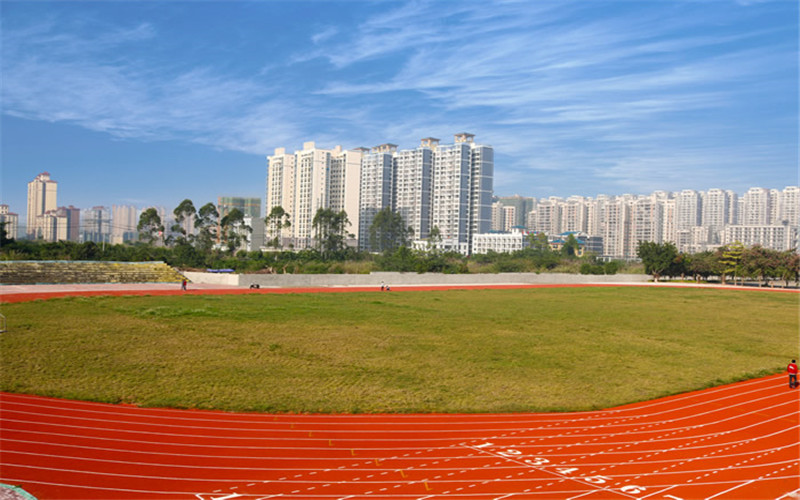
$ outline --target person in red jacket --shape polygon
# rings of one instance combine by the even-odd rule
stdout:
[[[798,368],[794,359],[793,359],[786,369],[789,375],[789,384],[790,388],[797,387],[798,383],[797,382],[797,378]]]

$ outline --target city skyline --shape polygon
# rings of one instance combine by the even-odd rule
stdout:
[[[491,196],[491,209],[487,198],[457,216],[471,228],[470,235],[486,235],[499,232],[513,233],[517,229],[544,233],[551,237],[576,232],[602,238],[598,244],[608,246],[609,242],[625,240],[625,244],[604,257],[633,257],[637,241],[674,242],[680,251],[692,253],[738,241],[748,245],[758,244],[777,249],[797,248],[800,225],[800,186],[787,186],[783,189],[752,187],[742,194],[724,189],[667,191],[658,190],[648,194],[600,194],[595,197],[578,195],[562,197]],[[317,182],[321,204],[337,211],[351,204],[351,230],[357,231],[352,245],[365,246],[362,234],[370,224],[362,220],[370,207],[386,206],[408,219],[410,206],[419,207],[420,198],[401,201],[394,189],[410,194],[423,186],[412,186],[420,180],[396,184],[377,198],[364,192],[365,178],[372,179],[366,184],[387,184],[374,175],[387,168],[396,172],[404,163],[416,170],[432,163],[440,166],[451,161],[423,159],[424,152],[449,156],[453,145],[439,145],[439,139],[424,138],[419,149],[398,151],[395,144],[385,144],[369,150],[318,150],[311,141],[293,155],[285,155],[285,148],[276,148],[270,163],[278,162],[278,175],[267,180],[267,207],[285,205],[281,184],[294,191],[295,164],[298,157],[314,158],[316,173],[328,171],[332,182],[325,188]],[[130,205],[94,206],[90,208],[66,207],[55,201],[55,188],[43,198],[44,185],[57,186],[58,182],[44,171],[28,184],[28,205],[49,216],[39,221],[41,214],[34,214],[33,218],[50,229],[34,229],[42,239],[121,243],[135,239],[138,214],[150,207]],[[250,217],[260,218],[260,198],[218,197],[216,206],[222,216],[234,205]],[[456,134],[456,147],[460,140],[471,146],[470,163],[486,154],[488,181],[491,185],[491,148],[472,143],[473,134]],[[4,204],[0,204],[0,220],[8,223],[9,234],[30,237],[30,227],[20,223],[19,217]],[[172,208],[154,205],[166,228],[175,222]],[[476,163],[466,169],[479,176],[470,181],[471,190],[486,188]],[[414,240],[426,240],[426,234],[416,234],[430,225],[413,218],[406,223],[416,227]],[[262,219],[257,238],[268,247],[272,235],[263,233],[267,220]],[[294,213],[298,206],[290,202],[289,217],[294,218],[293,233],[301,225]],[[359,175],[362,180],[360,188],[343,179]],[[295,247],[303,236],[284,234]],[[441,187],[430,191],[431,200],[444,193]],[[186,229],[191,232],[194,222],[186,220]],[[470,252],[468,243],[459,252]],[[459,237],[446,243],[457,244]],[[408,163],[409,155],[418,158]]]
[[[23,216],[26,184],[40,172],[53,171],[62,185],[59,205],[83,206],[120,204],[174,206],[187,197],[200,204],[225,196],[262,197],[268,155],[277,147],[297,148],[309,138],[325,149],[341,144],[346,150],[391,142],[408,149],[425,135],[443,136],[467,129],[496,150],[494,194],[542,197],[721,188],[741,193],[753,186],[777,189],[797,184],[797,2],[582,2],[569,2],[335,2],[2,2],[2,184],[0,202]]]

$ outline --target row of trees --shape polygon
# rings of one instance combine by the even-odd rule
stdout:
[[[141,241],[151,244],[160,243],[168,247],[192,246],[202,252],[207,253],[218,244],[232,253],[239,247],[246,238],[248,232],[252,232],[252,228],[244,224],[244,215],[239,209],[235,208],[221,218],[216,206],[209,202],[197,210],[191,200],[185,199],[173,211],[175,223],[167,231],[156,208],[149,208],[143,211],[139,219],[137,230]],[[188,232],[189,221],[193,222],[194,232]]]
[[[716,276],[724,285],[730,277],[735,282],[750,278],[765,284],[770,279],[783,280],[787,285],[791,281],[797,282],[800,275],[800,255],[794,250],[778,251],[758,246],[746,247],[740,243],[723,246],[714,251],[709,251],[693,254],[679,253],[673,243],[640,242],[637,248],[637,254],[644,266],[645,272],[652,275],[656,282],[663,277],[692,277],[695,281],[706,280]]]

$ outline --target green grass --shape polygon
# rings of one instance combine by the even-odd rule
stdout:
[[[4,305],[9,331],[1,335],[0,390],[138,405],[274,412],[497,412],[581,410],[609,407],[781,371],[798,350],[798,294],[686,289],[615,287],[417,292],[212,296],[70,298]]]

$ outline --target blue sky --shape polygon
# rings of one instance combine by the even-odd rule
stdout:
[[[468,132],[495,148],[495,194],[537,196],[647,194],[655,190],[779,188],[798,184],[798,3],[794,0],[759,1],[600,0],[482,1],[115,1],[61,2],[1,0],[2,35],[2,202],[24,216],[27,183],[44,170],[59,182],[59,205],[89,206],[120,204],[175,206],[186,197],[199,206],[221,195],[264,196],[266,157],[278,146],[293,152],[311,139],[321,147],[368,147],[387,142],[411,149],[429,135],[452,143],[453,133]]]

